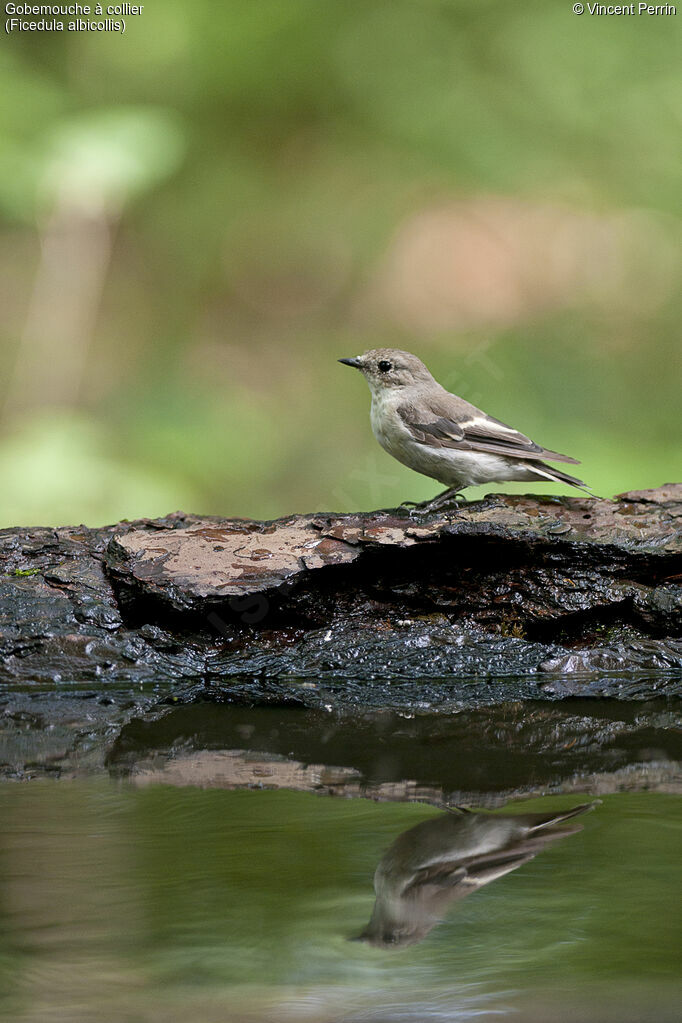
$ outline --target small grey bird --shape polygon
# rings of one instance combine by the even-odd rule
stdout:
[[[463,399],[445,390],[416,356],[397,349],[374,349],[354,358],[342,358],[337,361],[361,370],[372,392],[371,423],[375,437],[384,449],[401,463],[446,485],[448,490],[427,505],[434,507],[444,499],[468,486],[505,481],[554,481],[585,488],[583,481],[545,463],[543,459],[579,465],[576,459],[541,447],[526,436],[487,414]]]
[[[564,822],[594,809],[600,800],[553,813],[533,813],[510,815],[473,812],[457,808],[421,823],[399,835],[380,861],[374,877],[376,899],[370,921],[357,939],[378,946],[402,947],[421,941],[442,918],[449,905],[514,870],[535,857],[547,845],[582,830],[575,822],[561,828]]]

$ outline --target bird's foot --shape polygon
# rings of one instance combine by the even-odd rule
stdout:
[[[406,507],[410,509],[409,514],[427,514],[441,509],[452,502],[456,502],[461,501],[467,503],[462,494],[452,489],[448,489],[430,500],[418,503],[408,501],[402,502],[401,507]]]

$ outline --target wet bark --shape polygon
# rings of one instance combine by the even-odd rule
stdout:
[[[96,529],[82,527],[11,529],[0,532],[0,682],[42,686],[88,685],[100,692],[133,684],[165,685],[234,702],[270,702],[312,707],[340,706],[449,708],[518,699],[555,699],[576,694],[638,699],[682,693],[682,483],[608,500],[497,495],[427,515],[412,515],[403,509],[357,514],[301,514],[269,523],[176,515]]]

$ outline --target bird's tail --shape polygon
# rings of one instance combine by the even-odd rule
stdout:
[[[562,823],[572,818],[583,814],[593,810],[596,806],[601,804],[601,800],[597,799],[592,802],[578,805],[564,811],[560,811],[553,814],[549,813],[542,813],[522,815],[524,821],[530,828],[533,831],[551,827]]]
[[[542,478],[555,482],[562,482],[576,487],[582,490],[591,497],[595,496],[589,487],[581,480],[549,465],[543,462],[529,464],[528,468]]]

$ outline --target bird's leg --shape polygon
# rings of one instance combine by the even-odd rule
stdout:
[[[453,488],[449,488],[444,491],[432,499],[418,503],[406,501],[401,504],[401,507],[411,507],[412,511],[427,512],[436,511],[452,501],[465,501],[465,498]]]
[[[425,510],[432,511],[437,510],[454,501],[456,503],[458,500],[465,501],[464,496],[454,488],[449,488],[429,501],[424,503]]]

